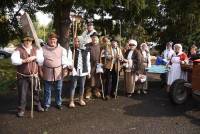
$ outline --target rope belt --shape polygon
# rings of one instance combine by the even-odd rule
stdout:
[[[26,77],[31,79],[31,87],[33,87],[34,77],[35,79],[35,83],[34,88],[37,92],[38,89],[39,91],[41,90],[40,81],[38,75],[38,73],[34,74],[26,75],[28,74],[23,74],[19,72],[16,73],[24,77]],[[37,87],[38,85],[38,88]]]
[[[62,67],[62,65],[55,67],[50,67],[45,65],[43,66],[49,68],[53,70],[53,82],[57,81],[54,79],[56,79],[55,76],[55,69],[61,67]]]

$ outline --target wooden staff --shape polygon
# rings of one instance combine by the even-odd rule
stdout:
[[[32,120],[34,116],[33,113],[33,100],[34,102],[33,97],[33,79],[34,79],[32,75],[31,78],[31,116]]]
[[[77,21],[75,21],[75,27],[74,31],[73,40],[74,42],[74,40],[77,36]],[[73,57],[72,55],[73,62],[73,66],[74,66],[75,52],[75,44],[73,42],[73,48],[74,46],[73,53]]]
[[[104,84],[102,78],[102,73],[100,73],[100,80],[101,84],[102,88],[101,86],[102,94],[102,98],[105,99],[104,90]],[[101,58],[103,50],[101,50],[100,58],[100,62],[102,65],[102,59]]]
[[[119,51],[120,51],[118,46],[117,56],[118,54],[117,61],[117,80],[115,92],[115,100],[117,97],[118,88],[119,82],[119,64],[120,66],[119,59]]]
[[[121,30],[121,21],[119,19],[120,29],[120,42],[119,45],[121,49],[121,37],[122,39]]]
[[[74,29],[75,25],[74,27],[74,21],[72,21],[72,28],[73,36],[74,38],[75,30],[74,31],[75,27]]]
[[[119,57],[117,60],[117,80],[115,92],[115,100],[117,97],[117,95],[119,83],[119,67],[120,63],[119,62]],[[121,33],[121,20],[119,20],[120,32],[120,40],[118,49],[121,49],[121,36],[122,38]],[[117,55],[119,56],[120,52],[119,51],[121,50],[117,51]]]

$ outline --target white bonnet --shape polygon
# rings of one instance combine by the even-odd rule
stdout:
[[[132,39],[130,39],[128,43],[129,44],[133,44],[137,46],[137,41]]]

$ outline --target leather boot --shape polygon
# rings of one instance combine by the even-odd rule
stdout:
[[[86,91],[85,97],[86,99],[90,99],[92,95],[91,88],[88,88]]]
[[[94,92],[94,94],[96,98],[100,98],[101,96],[101,95],[100,91],[97,87]]]

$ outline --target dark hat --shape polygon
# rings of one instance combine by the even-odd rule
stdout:
[[[89,36],[91,37],[95,36],[99,37],[100,36],[96,33],[98,32],[95,32]]]
[[[111,43],[112,41],[119,42],[119,39],[116,37],[112,37],[111,39]]]
[[[87,22],[87,26],[93,26],[93,22],[91,21],[89,22]]]
[[[34,40],[30,33],[28,32],[26,33],[25,33],[22,40],[25,41],[29,40],[27,41],[33,41]]]
[[[52,32],[48,35],[48,38],[58,38],[58,35],[56,33]]]

